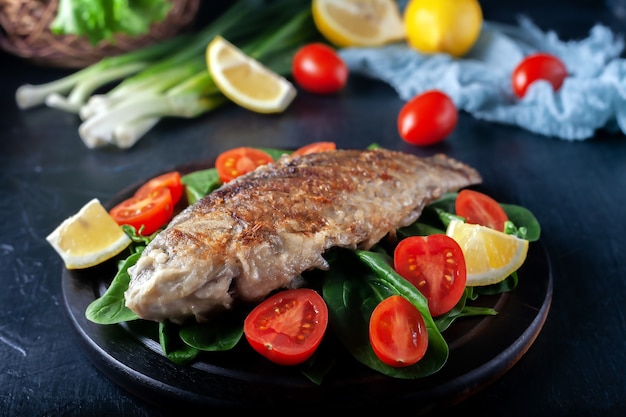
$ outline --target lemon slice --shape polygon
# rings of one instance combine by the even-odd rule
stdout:
[[[454,239],[461,247],[465,256],[467,271],[467,286],[478,286],[494,284],[503,280],[520,267],[526,259],[529,245],[529,241],[481,225],[471,224],[458,220],[452,220],[448,226],[446,234]]]
[[[216,85],[222,93],[232,101],[245,108],[260,113],[278,113],[284,111],[296,96],[296,90],[291,82],[274,72],[246,54],[221,36],[217,36],[207,45],[206,56],[208,69]]]
[[[97,265],[115,256],[129,246],[131,240],[109,214],[97,199],[93,199],[85,205],[74,215],[63,221],[46,239],[62,258],[67,269],[82,269]]]
[[[393,42],[405,40],[405,31],[402,18],[396,1],[392,0],[312,0],[312,12],[315,25],[323,36],[330,42],[339,47],[364,46],[378,46]]]

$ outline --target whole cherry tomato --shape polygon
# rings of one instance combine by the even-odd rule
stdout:
[[[424,296],[428,301],[429,311],[434,318],[451,310],[459,301],[464,293],[467,277],[465,258],[461,247],[455,240],[445,234],[434,234],[426,236],[413,236],[405,238],[398,243],[394,252],[394,269],[403,277],[414,285]]]
[[[407,102],[402,108],[399,114],[397,122],[399,133],[402,139],[411,144],[422,146],[432,145],[442,141],[453,131],[456,126],[458,119],[458,111],[454,103],[449,96],[438,90],[430,90],[416,96]]]
[[[347,65],[331,46],[321,43],[311,43],[300,48],[296,53],[292,62],[292,74],[294,79],[299,86],[305,90],[317,94],[328,94],[335,93],[343,89],[347,82],[349,71]]]
[[[568,74],[566,66],[558,57],[545,53],[539,53],[530,55],[523,59],[514,70],[512,74],[512,87],[514,92],[519,98],[523,98],[531,84],[538,80],[544,80],[550,83],[555,91],[559,90]]]

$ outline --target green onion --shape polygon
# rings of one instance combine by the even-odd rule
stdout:
[[[213,110],[228,102],[213,82],[206,65],[206,47],[215,36],[220,35],[239,47],[247,54],[263,63],[279,74],[286,75],[290,72],[292,56],[303,43],[321,39],[312,20],[309,0],[278,0],[274,1],[250,0],[239,0],[203,29],[192,35],[180,35],[168,41],[115,57],[110,57],[64,78],[40,86],[24,85],[15,93],[18,106],[23,109],[43,104],[62,110],[77,113],[83,121],[79,127],[78,132],[85,145],[90,148],[112,145],[122,148],[130,148],[164,117],[192,118]],[[114,81],[119,82],[105,93],[93,94]]]
[[[111,73],[116,73],[118,79],[135,73],[148,66],[151,62],[180,48],[189,41],[187,35],[181,35],[168,40],[117,56],[107,57],[87,67],[60,79],[40,85],[33,85],[27,84],[19,87],[16,92],[16,101],[20,109],[26,109],[44,104],[48,96],[55,94],[63,95],[69,93],[75,88],[81,89],[81,83],[96,83],[104,85],[112,80]]]

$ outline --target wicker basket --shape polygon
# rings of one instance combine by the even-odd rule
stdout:
[[[107,56],[116,55],[169,38],[190,28],[195,21],[200,0],[172,0],[173,6],[165,20],[154,25],[148,34],[137,37],[117,35],[114,43],[103,42],[97,46],[91,45],[87,39],[70,35],[54,35],[49,28],[56,15],[58,0],[0,0],[0,48],[12,54],[29,60],[39,65],[63,68],[82,68]]]

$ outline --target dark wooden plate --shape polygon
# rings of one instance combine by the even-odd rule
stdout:
[[[443,333],[450,347],[449,359],[441,371],[429,377],[412,380],[393,379],[380,374],[358,363],[337,344],[335,365],[320,385],[312,383],[296,369],[274,365],[254,352],[243,342],[229,352],[204,353],[199,360],[188,366],[175,365],[163,355],[158,342],[155,323],[136,321],[119,325],[97,325],[86,319],[85,311],[89,303],[102,295],[115,274],[116,267],[113,261],[85,270],[62,270],[62,286],[66,311],[80,343],[87,355],[101,372],[124,389],[150,403],[173,410],[181,406],[207,411],[214,407],[247,408],[286,407],[292,405],[309,409],[365,409],[411,406],[412,415],[443,408],[466,399],[499,378],[515,364],[531,346],[542,329],[551,305],[553,281],[548,257],[542,242],[531,242],[527,259],[518,273],[520,285],[512,292],[496,296],[480,297],[481,305],[492,306],[500,313],[496,316],[459,319]],[[109,202],[108,207],[131,195],[136,187],[129,187]],[[211,166],[208,161],[183,167],[181,171],[186,172]]]

